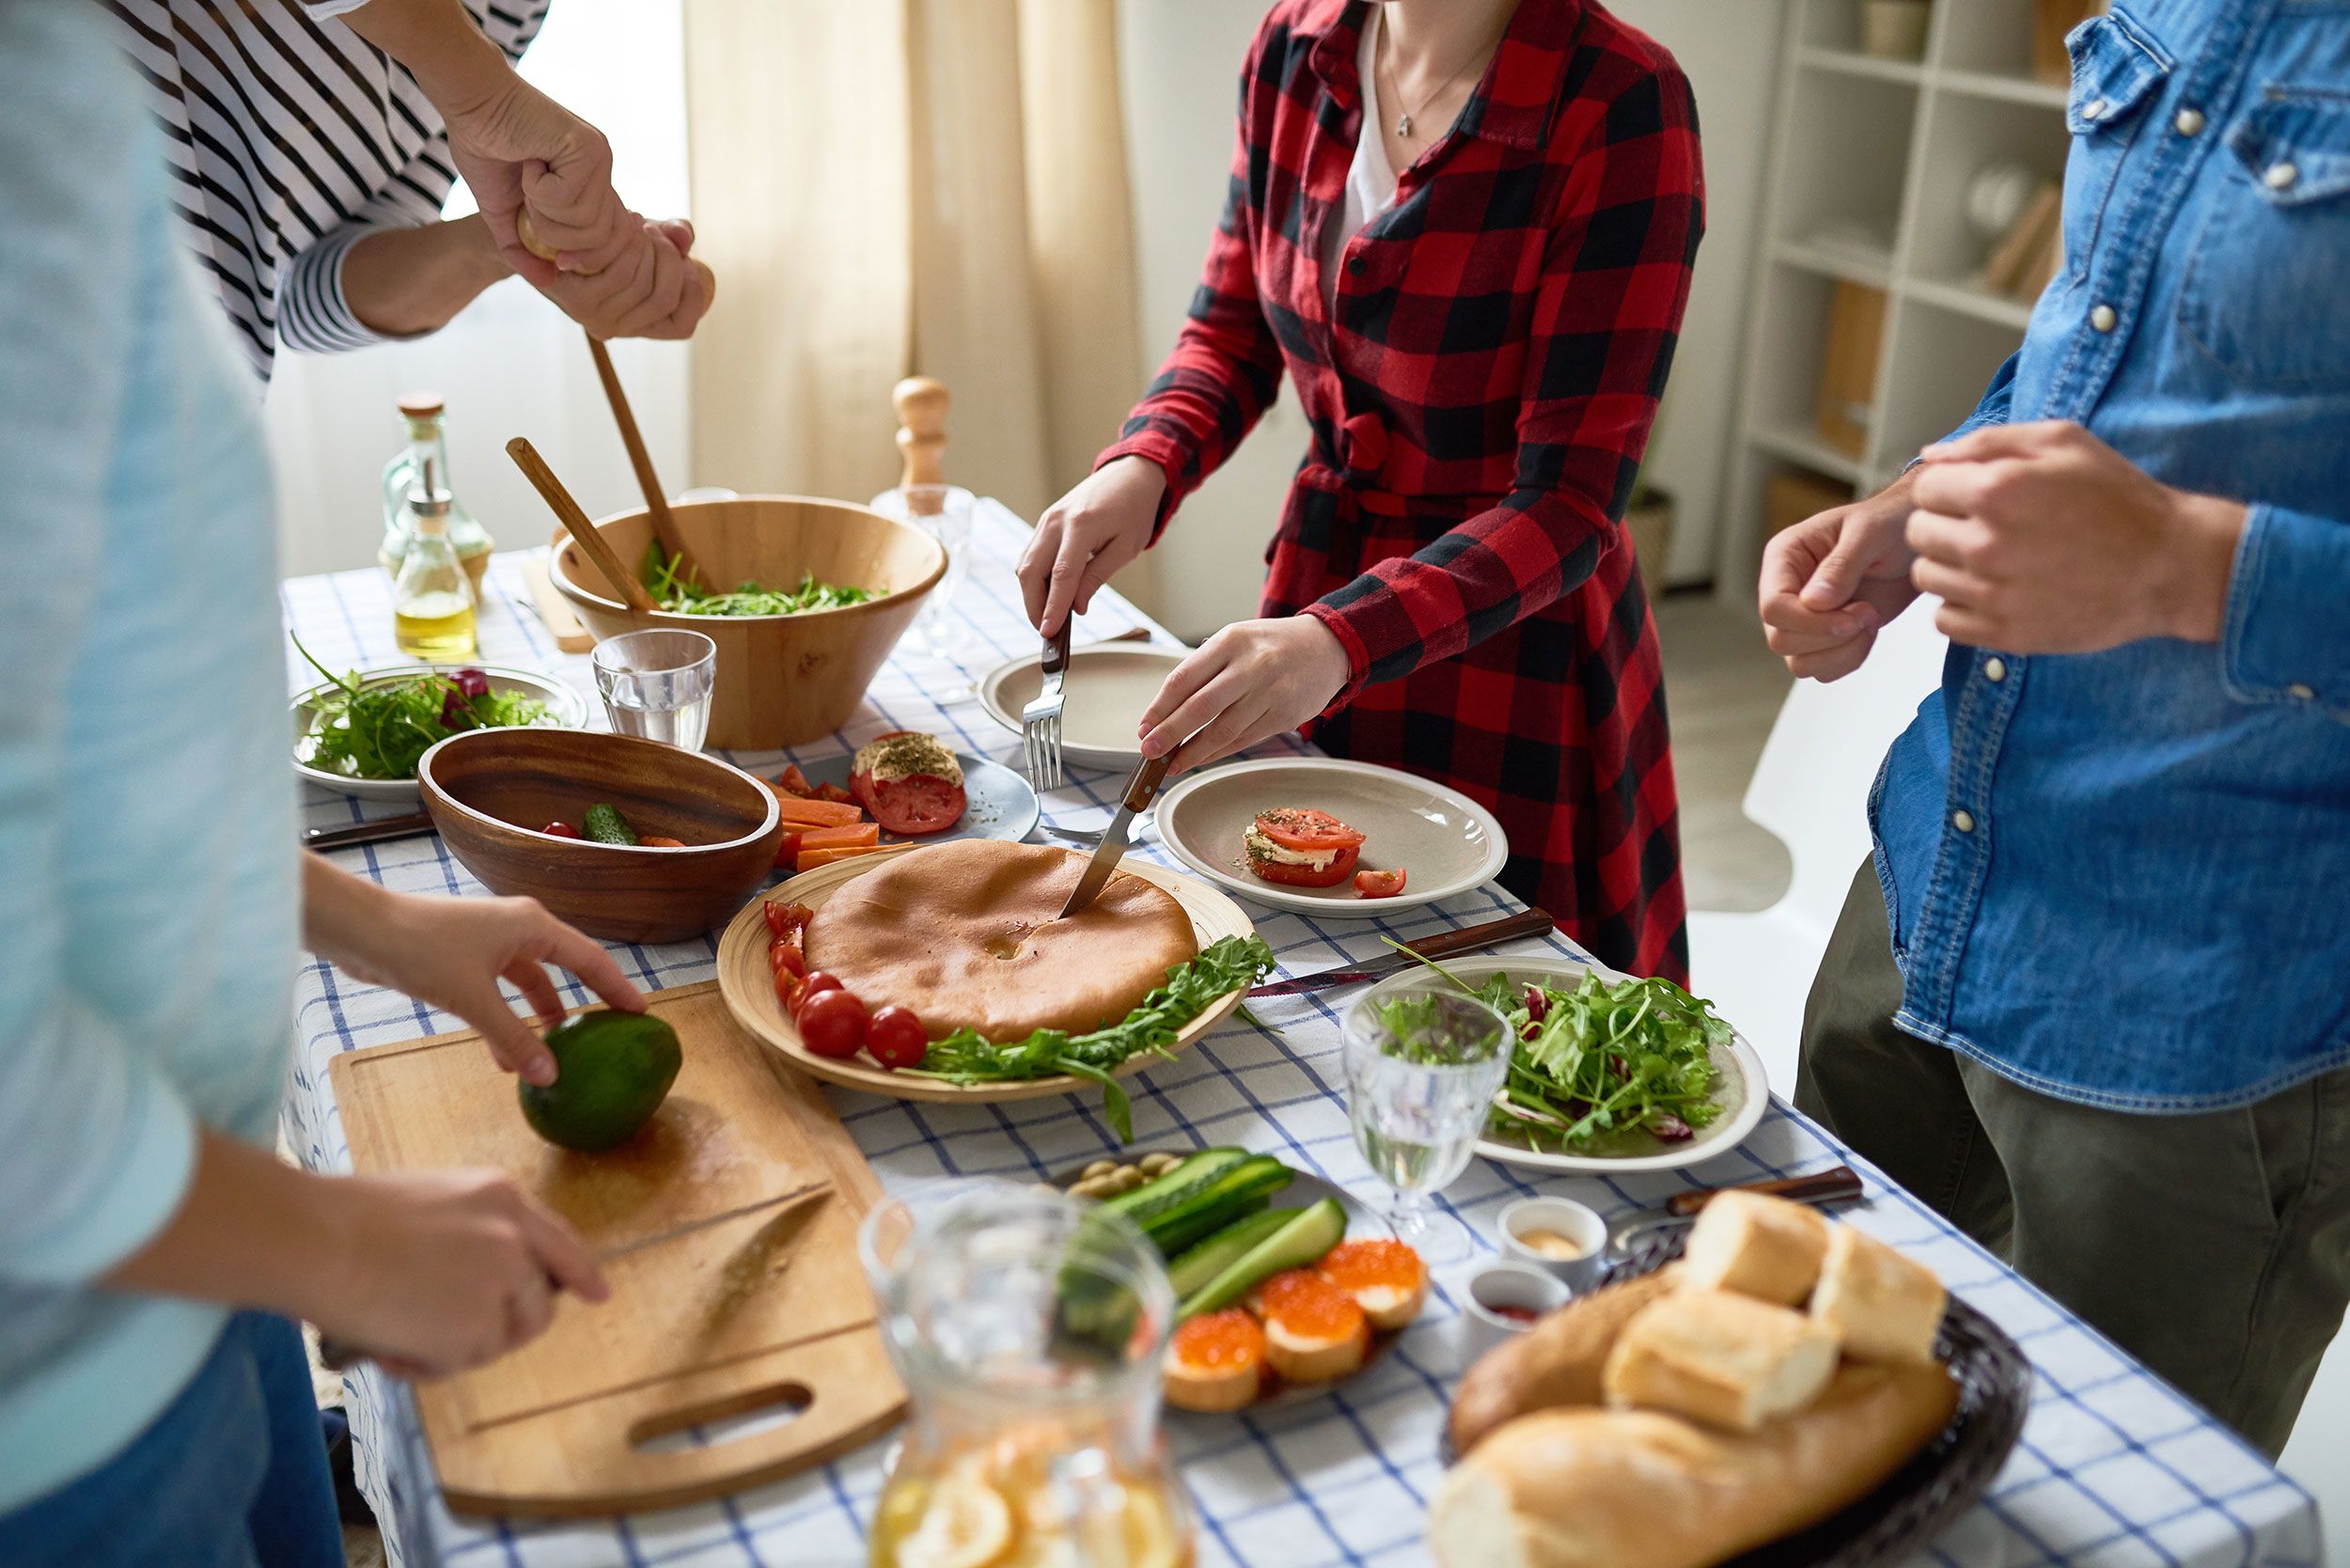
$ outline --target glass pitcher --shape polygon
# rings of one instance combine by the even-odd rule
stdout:
[[[1185,1568],[1193,1562],[1191,1515],[1158,1434],[1163,1353],[1175,1318],[1172,1291],[1156,1251],[1130,1223],[1078,1200],[995,1182],[946,1183],[875,1208],[860,1231],[860,1251],[873,1284],[887,1352],[910,1395],[910,1420],[879,1502],[870,1539],[872,1568]]]

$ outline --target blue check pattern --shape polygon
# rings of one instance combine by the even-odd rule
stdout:
[[[1778,1101],[1745,1145],[1688,1171],[1603,1180],[1519,1171],[1480,1160],[1442,1198],[1444,1216],[1484,1250],[1499,1206],[1534,1190],[1566,1193],[1611,1213],[1655,1204],[1675,1190],[1855,1164],[1870,1194],[1851,1220],[1921,1260],[2025,1345],[2036,1371],[2032,1410],[2020,1447],[1986,1497],[1925,1559],[1942,1567],[2316,1568],[2322,1555],[2312,1500],[2231,1434]],[[1169,1417],[1169,1438],[1196,1508],[1202,1568],[1425,1565],[1421,1518],[1441,1469],[1436,1445],[1450,1388],[1461,1368],[1453,1268],[1440,1269],[1428,1312],[1367,1372],[1324,1394],[1243,1418]],[[347,1379],[361,1478],[396,1563],[476,1568],[658,1563],[666,1568],[847,1568],[859,1563],[888,1445],[880,1442],[825,1467],[713,1504],[608,1520],[554,1523],[458,1520],[442,1505],[413,1404],[401,1385],[364,1367]],[[1231,1143],[1267,1151],[1378,1202],[1381,1191],[1350,1141],[1333,1000],[1310,996],[1273,999],[1129,1082],[1142,1147]],[[955,605],[968,643],[957,659],[900,651],[846,732],[793,754],[803,764],[894,728],[924,729],[1018,768],[1018,737],[990,720],[973,694],[976,676],[1037,646],[1022,616],[1010,567],[1026,527],[1002,508],[983,502],[974,525],[973,569]],[[888,1188],[949,1175],[1032,1179],[1113,1150],[1094,1094],[987,1106],[932,1106],[835,1090],[835,1106]],[[315,963],[298,978],[296,1065],[286,1119],[289,1142],[313,1169],[349,1169],[349,1151],[325,1069],[337,1053],[447,1029],[448,1017]],[[1391,918],[1324,922],[1256,909],[1260,930],[1292,975],[1375,954],[1385,934],[1406,939],[1490,918],[1519,906],[1493,886]],[[285,583],[285,619],[331,668],[394,661],[387,579],[367,570]],[[592,695],[587,657],[559,654],[530,607],[516,557],[493,562],[480,622],[486,659],[554,669]],[[338,853],[340,863],[404,891],[478,893],[478,886],[429,837]],[[713,978],[715,941],[614,949],[640,985],[672,987]],[[1045,797],[1046,820],[1069,827],[1100,826],[1122,778],[1073,768],[1069,786]],[[308,791],[305,825],[322,826],[407,809]],[[1079,623],[1078,643],[1151,623],[1107,591]],[[767,753],[734,760],[772,776],[786,758]],[[290,685],[316,680],[288,646]],[[1136,853],[1167,863],[1147,835]],[[1548,949],[1581,957],[1562,937]]]

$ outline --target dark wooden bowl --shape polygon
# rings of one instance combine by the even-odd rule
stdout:
[[[600,938],[644,943],[680,942],[724,925],[771,873],[783,829],[776,800],[767,785],[721,760],[659,743],[599,732],[500,728],[457,734],[431,746],[418,763],[418,782],[425,808],[455,858],[494,893],[535,897],[560,918]],[[680,839],[684,848],[613,846],[540,833],[538,827],[556,819],[577,825],[589,806],[602,803],[616,807],[639,834]]]

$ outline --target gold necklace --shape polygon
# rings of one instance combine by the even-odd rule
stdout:
[[[1432,102],[1456,82],[1486,51],[1480,49],[1474,52],[1443,82],[1424,98],[1416,109],[1401,109],[1396,122],[1395,133],[1399,138],[1411,139],[1415,118],[1425,111]],[[1392,69],[1386,56],[1390,40],[1383,25],[1379,48],[1375,56],[1375,70],[1392,90],[1398,104],[1402,104],[1402,97]]]

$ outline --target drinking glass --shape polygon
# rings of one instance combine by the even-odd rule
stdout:
[[[701,749],[709,723],[714,682],[715,643],[698,632],[662,629],[627,633],[597,643],[591,661],[599,692],[614,732],[666,743],[694,752]]]
[[[919,649],[941,658],[952,658],[970,642],[967,620],[952,613],[952,602],[967,572],[975,496],[965,488],[943,485],[906,486],[887,491],[872,499],[873,510],[919,528],[937,541],[947,555],[947,572],[926,599],[910,631]]]
[[[1342,1027],[1349,1115],[1356,1145],[1376,1175],[1396,1192],[1387,1218],[1397,1236],[1429,1254],[1428,1195],[1455,1180],[1466,1167],[1510,1064],[1512,1037],[1501,1013],[1447,982],[1434,980],[1365,996],[1346,1015]]]

